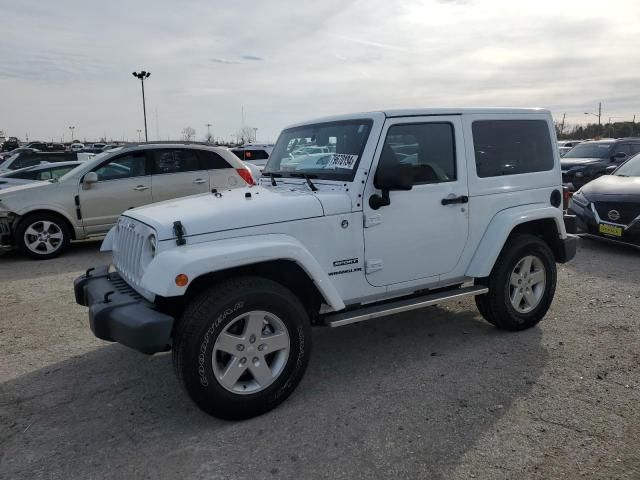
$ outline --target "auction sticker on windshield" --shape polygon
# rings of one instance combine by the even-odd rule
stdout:
[[[358,155],[344,154],[332,154],[331,158],[327,164],[327,168],[339,168],[352,170],[354,167],[358,158]]]

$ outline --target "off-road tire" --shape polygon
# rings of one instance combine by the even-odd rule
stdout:
[[[206,290],[196,297],[184,311],[174,335],[173,350],[173,363],[176,374],[182,386],[198,407],[208,414],[225,419],[245,419],[262,414],[276,407],[292,393],[302,378],[307,366],[311,350],[311,324],[307,313],[301,302],[290,290],[271,280],[258,277],[245,276],[227,280]],[[261,391],[250,394],[233,393],[224,387],[215,376],[212,362],[214,345],[218,337],[233,320],[243,313],[258,310],[276,314],[286,327],[290,342],[290,351],[283,370],[273,383]]]
[[[503,330],[516,331],[527,329],[532,327],[542,320],[551,305],[555,292],[557,277],[555,258],[549,246],[541,239],[532,235],[519,234],[512,237],[504,246],[495,264],[489,277],[477,280],[477,284],[486,285],[489,289],[489,293],[474,297],[477,307],[482,316],[490,323]],[[520,260],[527,256],[535,256],[541,261],[545,269],[545,289],[539,302],[534,309],[526,313],[519,312],[512,305],[509,294],[510,277],[512,272]]]
[[[21,219],[16,228],[14,236],[14,240],[15,244],[22,253],[33,259],[41,260],[50,259],[58,256],[68,249],[71,238],[71,232],[67,221],[62,217],[54,213],[42,212],[44,213],[36,213],[28,215]],[[29,248],[25,240],[25,233],[27,229],[39,222],[49,222],[54,225],[62,235],[62,239],[56,246],[55,250],[47,253],[46,251],[40,253]]]

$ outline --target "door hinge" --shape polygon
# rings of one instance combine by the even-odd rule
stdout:
[[[382,223],[382,219],[380,214],[376,214],[372,215],[368,215],[370,216],[365,215],[364,220],[364,228],[369,228]]]
[[[368,274],[378,271],[382,270],[383,268],[383,260],[381,259],[374,259],[370,260],[366,260],[365,263],[365,273]]]

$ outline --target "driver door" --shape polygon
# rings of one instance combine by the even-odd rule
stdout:
[[[121,213],[129,209],[152,203],[151,190],[151,177],[148,173],[148,164],[146,152],[135,151],[119,155],[94,169],[98,177],[98,182],[89,185],[86,190],[81,182],[79,191],[80,209],[83,224],[86,234],[99,234],[107,232],[116,222]]]
[[[452,271],[456,266],[467,242],[468,230],[468,192],[465,162],[465,153],[460,116],[431,116],[429,117],[391,118],[386,123],[382,133],[383,142],[378,145],[375,162],[378,168],[397,168],[402,165],[412,167],[413,187],[409,191],[390,191],[390,204],[376,209],[369,206],[368,197],[382,192],[375,186],[375,177],[370,175],[367,186],[364,205],[365,223],[364,233],[366,278],[372,286],[386,286],[419,280],[424,284],[437,284],[440,276]]]

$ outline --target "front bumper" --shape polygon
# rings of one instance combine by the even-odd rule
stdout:
[[[13,225],[13,220],[9,217],[0,217],[0,247],[7,247],[13,245],[13,233],[12,229]]]
[[[578,204],[572,200],[569,205],[568,213],[574,215],[576,219],[577,234],[591,236],[618,243],[623,243],[635,246],[640,246],[640,224],[637,223],[623,228],[622,235],[619,237],[602,233],[599,230],[599,224],[609,224],[609,222],[599,221],[591,208],[591,204],[584,206]]]
[[[115,272],[110,273],[107,265],[88,270],[86,274],[75,279],[74,284],[75,299],[78,304],[89,307],[89,315],[90,327],[96,337],[108,341],[117,342],[147,354],[165,351],[169,348],[174,321],[173,317],[156,310],[154,305],[143,298],[134,290]]]

